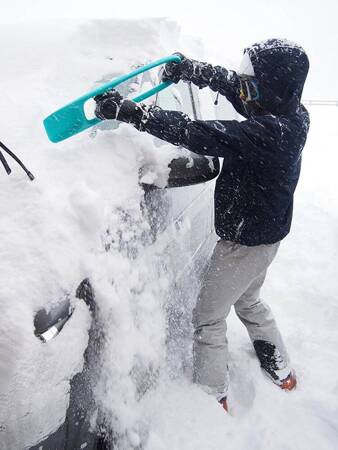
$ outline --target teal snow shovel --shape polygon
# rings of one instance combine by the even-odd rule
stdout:
[[[170,62],[181,62],[180,56],[175,55],[164,57],[149,64],[143,66],[125,75],[123,75],[95,89],[51,114],[43,121],[46,132],[50,141],[55,143],[66,139],[80,132],[101,122],[101,119],[97,118],[87,119],[84,109],[84,104],[90,99],[105,92],[138,75],[160,65]],[[172,81],[167,81],[162,83],[151,89],[133,98],[133,101],[138,102],[142,101],[159,92],[171,85]]]

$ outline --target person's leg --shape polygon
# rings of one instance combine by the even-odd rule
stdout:
[[[242,322],[246,327],[262,367],[273,379],[276,382],[283,380],[290,374],[289,357],[281,335],[273,315],[269,306],[260,298],[260,290],[264,282],[267,270],[265,269],[254,279],[248,288],[244,293],[237,301],[234,306],[236,313]]]
[[[268,267],[276,253],[278,245],[249,247],[236,244],[220,239],[216,245],[194,312],[193,322],[195,327],[193,353],[194,361],[194,380],[219,399],[226,396],[228,385],[228,376],[227,363],[228,357],[225,319],[229,313],[232,305],[245,293],[253,281]]]
[[[194,381],[202,386],[209,393],[214,395],[219,400],[226,396],[228,386],[227,353],[226,323],[225,319],[230,312],[232,296],[225,292],[227,285],[223,283],[225,268],[228,264],[229,257],[231,253],[232,244],[226,241],[219,240],[216,245],[203,281],[202,289],[201,289],[198,300],[193,312],[193,323],[195,330],[194,335],[193,352],[194,374]]]
[[[249,335],[252,342],[259,341],[266,341],[275,345],[284,359],[288,362],[288,355],[280,333],[273,315],[270,308],[260,297],[260,289],[263,284],[265,278],[266,272],[264,272],[255,279],[247,290],[234,305],[236,313],[242,322],[246,327]]]

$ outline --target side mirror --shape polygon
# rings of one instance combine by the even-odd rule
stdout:
[[[172,160],[169,166],[171,169],[168,180],[167,188],[180,187],[188,186],[206,182],[211,180],[218,176],[220,169],[219,159],[215,157],[211,158],[191,153],[191,159],[185,156]]]
[[[64,298],[55,305],[52,309],[48,311],[44,308],[41,309],[36,312],[33,320],[34,326],[34,334],[43,342],[47,342],[56,337],[73,314],[75,307],[70,301],[70,297],[67,293]],[[82,299],[86,304],[92,313],[95,309],[95,298],[93,289],[90,283],[89,279],[83,279],[77,288],[75,295],[77,299]]]

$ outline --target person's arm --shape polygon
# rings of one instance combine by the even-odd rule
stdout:
[[[180,145],[197,154],[227,158],[237,157],[247,159],[255,158],[278,157],[276,148],[280,147],[281,129],[277,119],[271,116],[263,116],[256,119],[250,119],[240,122],[234,120],[226,121],[218,121],[214,120],[206,121],[199,120],[193,121],[183,112],[164,110],[157,106],[151,107],[128,100],[123,99],[118,92],[112,91],[96,98],[97,103],[96,116],[102,119],[116,119],[133,125],[140,131],[144,131],[171,144]]]
[[[208,63],[186,58],[181,53],[176,53],[181,57],[182,63],[177,63],[173,62],[166,64],[164,71],[163,78],[164,81],[172,81],[176,83],[180,80],[191,82],[200,88],[208,87],[212,90],[226,97],[238,112],[245,117],[249,117],[240,98],[240,81],[236,72],[220,66],[214,66]]]
[[[281,127],[273,117],[262,117],[258,120],[250,119],[240,122],[235,120],[223,121],[212,120],[206,121],[198,120],[194,121],[181,112],[163,110],[155,107],[150,109],[144,119],[137,128],[175,145],[180,145],[195,153],[202,155],[221,157],[227,159],[235,157],[248,160],[260,158],[264,159],[279,158],[276,149],[280,146],[281,138]]]
[[[131,100],[125,99],[116,91],[112,89],[101,95],[95,97],[96,105],[95,116],[103,120],[111,120],[115,119],[123,122],[132,124],[140,131],[145,131],[159,138],[175,145],[182,145],[183,139],[187,124],[192,121],[187,115],[181,112],[164,110],[157,106],[148,106],[144,104],[138,104]]]

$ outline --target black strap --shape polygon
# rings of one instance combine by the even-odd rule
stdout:
[[[215,105],[217,106],[218,104],[219,94],[220,94],[218,91],[215,99],[214,104]]]
[[[33,181],[35,177],[34,176],[26,167],[18,157],[6,146],[0,141],[0,147],[16,161],[22,168],[26,173],[29,178]],[[8,175],[12,172],[4,156],[0,150],[0,160],[4,167]]]
[[[11,172],[11,170],[4,156],[0,150],[0,160],[3,165],[5,169],[7,174],[9,175]]]

